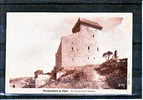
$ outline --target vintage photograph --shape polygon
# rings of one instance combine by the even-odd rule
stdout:
[[[114,90],[120,91],[124,91],[131,94],[132,80],[132,13],[37,13],[22,13],[7,13],[7,17],[6,48],[6,91],[12,93],[30,90],[30,94],[35,90],[39,93],[46,91],[48,93],[53,90],[57,90],[61,89],[72,90],[75,92],[80,89],[82,94],[85,89],[89,92],[91,92],[87,90],[96,90],[92,93],[94,94],[106,91],[106,92],[113,93]],[[60,91],[56,91],[57,94]]]

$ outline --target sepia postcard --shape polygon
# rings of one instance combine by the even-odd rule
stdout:
[[[132,95],[132,34],[133,17],[132,13],[53,13],[30,12],[28,13],[16,12],[7,13],[6,36],[6,79],[5,88],[6,93],[27,94],[31,93],[34,94],[45,94],[78,95]]]

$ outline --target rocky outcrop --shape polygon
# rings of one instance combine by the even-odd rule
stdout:
[[[71,68],[67,67],[66,68],[65,70],[64,68],[58,72],[57,73],[58,76],[57,79],[54,80],[47,83],[44,87],[47,88],[91,88],[100,89],[98,88],[106,89],[110,88],[115,89],[126,89],[127,87],[127,59],[123,59],[115,60],[112,59],[105,62],[100,65],[93,65],[79,66],[69,67]]]
[[[44,86],[49,80],[51,76],[47,74],[41,74],[36,77],[38,78],[35,78],[35,88],[39,88]]]

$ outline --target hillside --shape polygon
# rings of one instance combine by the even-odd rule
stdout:
[[[52,79],[52,77],[47,81],[45,82],[47,83],[39,87],[42,88],[73,88],[77,89],[86,88],[90,88],[101,89],[99,88],[106,89],[126,89],[127,87],[127,59],[123,59],[115,60],[111,59],[99,65],[89,65],[81,66],[67,67],[66,69],[62,69],[57,73],[62,73],[60,76],[59,74],[57,79]],[[18,78],[10,80],[11,87],[17,88],[15,87],[26,88],[35,88],[35,82],[34,78],[30,77],[28,78]]]
[[[76,66],[72,68],[68,69],[63,69],[61,72],[65,73],[56,80],[50,81],[45,85],[42,87],[51,88],[104,88],[121,89],[126,89],[127,87],[127,59],[120,59],[119,61],[113,60],[112,59],[110,60],[105,62],[100,65],[92,65],[80,66]]]

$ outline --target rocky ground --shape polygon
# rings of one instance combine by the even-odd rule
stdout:
[[[18,78],[10,79],[10,87],[17,88],[34,88],[35,86],[35,81],[33,77],[20,77],[22,78]]]
[[[127,59],[120,59],[117,61],[118,60],[113,60],[111,59],[99,65],[93,65],[79,66],[75,66],[71,68],[63,69],[59,72],[62,72],[62,76],[61,74],[56,80],[52,79],[48,80],[45,85],[41,86],[41,88],[76,88],[74,89],[80,88],[78,89],[85,88],[93,88],[97,89],[101,88],[108,89],[108,88],[113,89],[126,89],[127,87]],[[35,83],[34,78],[21,78],[13,80],[10,81],[12,88],[13,87],[31,88],[33,88],[35,87]],[[13,83],[17,82],[17,84],[18,85],[14,86],[12,84],[15,84]]]

